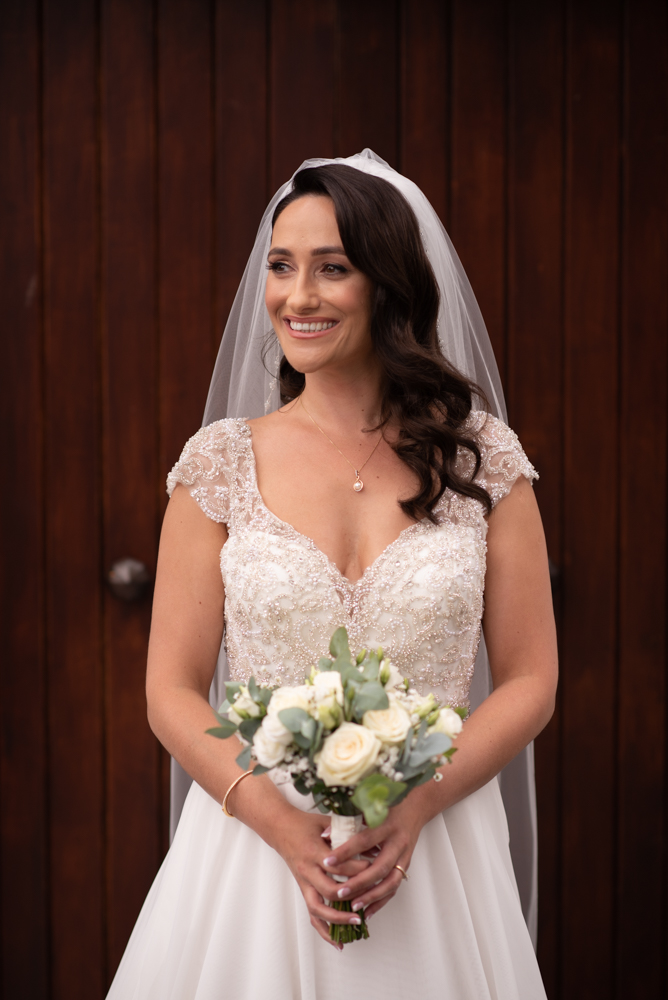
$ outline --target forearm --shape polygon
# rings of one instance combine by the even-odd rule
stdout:
[[[541,678],[529,675],[514,678],[500,685],[472,714],[465,724],[455,743],[457,749],[450,763],[440,769],[444,779],[439,782],[430,781],[414,790],[404,802],[407,810],[416,812],[424,823],[440,812],[477,790],[499,773],[544,727],[551,717],[554,706],[554,689]]]
[[[221,804],[229,786],[244,772],[235,762],[242,747],[236,737],[220,740],[205,732],[217,723],[210,706],[200,692],[188,686],[158,691],[149,690],[148,701],[149,724],[156,736],[167,750],[210,796]],[[235,818],[254,829],[267,843],[274,847],[277,829],[293,810],[267,776],[253,777],[244,780],[232,791],[228,805]]]

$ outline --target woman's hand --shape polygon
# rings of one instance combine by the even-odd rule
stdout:
[[[325,900],[335,900],[342,884],[333,879],[332,875],[358,876],[370,867],[370,860],[349,858],[342,864],[325,866],[324,859],[333,853],[326,839],[330,822],[326,815],[307,813],[295,809],[290,811],[275,837],[273,846],[281,855],[290,869],[301,890],[309,912],[312,926],[323,939],[338,949],[344,946],[331,941],[329,934],[329,923],[357,924],[361,922],[358,916],[331,908]]]
[[[370,917],[388,903],[396,893],[403,879],[403,874],[394,866],[399,865],[407,872],[422,827],[429,817],[416,808],[414,798],[409,802],[410,796],[397,806],[390,809],[387,820],[377,828],[363,830],[325,858],[325,871],[338,872],[351,863],[349,859],[356,854],[363,854],[372,860],[363,870],[343,886],[337,887],[337,898],[352,901],[354,912],[364,908],[366,918]]]

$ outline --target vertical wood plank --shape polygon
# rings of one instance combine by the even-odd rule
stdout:
[[[215,93],[216,271],[217,303],[215,338],[217,347],[242,274],[254,242],[256,231],[269,198],[273,192],[269,192],[267,134],[267,64],[268,0],[250,0],[242,5],[233,0],[218,0],[216,11]]]
[[[162,0],[159,6],[158,39],[159,50],[158,137],[159,186],[159,226],[160,426],[161,430],[160,463],[161,483],[179,454],[186,440],[200,425],[213,364],[213,305],[214,190],[212,101],[213,89],[214,12],[209,0]]]
[[[104,568],[126,555],[141,560],[154,572],[157,529],[157,357],[155,299],[155,241],[153,45],[152,4],[124,0],[103,0],[101,11],[102,280]],[[150,599],[127,605],[106,592],[104,621],[107,770],[107,964],[109,980],[113,975],[160,860],[158,745],[146,722],[145,666],[150,618]]]
[[[449,73],[449,37],[447,7],[441,0],[404,0],[402,5],[401,40],[402,45],[400,171],[417,183],[447,226],[449,180],[449,108],[448,95]]]
[[[467,272],[490,334],[501,376],[505,384],[506,367],[505,356],[506,300],[505,295],[506,210],[505,200],[507,27],[506,5],[498,0],[482,0],[474,4],[459,0],[452,1],[451,178],[450,230],[453,242]]]
[[[536,488],[551,558],[558,566],[561,562],[563,378],[562,243],[563,136],[562,121],[563,79],[563,0],[549,0],[539,5],[522,0],[515,0],[510,9],[509,147],[508,152],[508,330],[506,396],[514,428],[541,477]],[[539,830],[539,958],[548,996],[558,996],[560,896],[559,712],[535,743]]]
[[[400,149],[399,126],[400,102],[399,65],[400,55],[399,32],[399,5],[397,0],[365,0],[364,4],[352,0],[339,0],[340,41],[339,46],[340,71],[338,93],[336,155],[348,156],[368,147],[395,167],[399,167]]]
[[[563,770],[563,949],[562,996],[586,999],[613,995],[614,906],[616,746],[617,561],[618,403],[620,55],[621,13],[618,2],[570,3],[567,93],[568,148],[565,311],[566,353],[565,384],[564,622],[562,646]]]
[[[304,159],[314,157],[330,157],[334,154],[333,118],[336,45],[336,0],[320,0],[319,4],[307,0],[271,0],[270,103],[270,131],[271,155],[270,176],[272,193],[290,177]]]
[[[53,1000],[89,1000],[102,995],[104,982],[103,791],[102,679],[100,665],[100,537],[99,364],[97,274],[98,251],[96,114],[97,110],[96,63],[97,30],[94,5],[86,0],[63,4],[48,0],[44,4],[45,169],[46,441],[47,618],[52,916]]]
[[[660,627],[666,608],[666,378],[668,319],[666,276],[668,272],[668,59],[666,6],[654,0],[626,3],[625,44],[625,85],[623,265],[620,470],[620,593],[618,866],[615,983],[615,997],[642,996],[650,1000],[664,995],[665,890],[656,874],[665,869],[666,837],[666,733],[665,630]]]
[[[0,563],[4,569],[0,584],[0,632],[3,638],[3,666],[0,694],[0,830],[2,839],[0,924],[1,928],[0,995],[37,1000],[47,996],[49,979],[47,842],[46,831],[46,769],[43,601],[42,362],[40,243],[41,211],[40,200],[39,25],[36,2],[0,5],[0,133],[4,139],[0,166],[0,312],[5,330],[0,378],[0,449],[8,476],[0,497]]]

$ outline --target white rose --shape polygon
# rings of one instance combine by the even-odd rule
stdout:
[[[343,707],[344,701],[344,692],[340,673],[335,670],[318,673],[314,676],[312,688],[315,694],[316,704],[330,699],[333,695],[339,705]]]
[[[310,685],[302,685],[293,687],[280,687],[274,691],[267,710],[269,715],[277,717],[279,712],[285,709],[292,708],[300,708],[312,715],[312,710],[311,693],[314,688]]]
[[[233,710],[236,715],[242,719],[251,718],[257,718],[260,714],[260,708],[249,695],[247,686],[242,686],[236,699],[233,704]]]
[[[429,729],[429,733],[439,732],[444,734],[451,738],[455,737],[461,732],[463,723],[460,715],[448,707],[441,709],[438,719]]]
[[[277,716],[269,713],[263,720],[262,724],[266,737],[272,742],[281,744],[285,746],[289,745],[293,739],[293,734],[285,727]]]
[[[373,771],[381,748],[381,743],[369,729],[354,723],[345,722],[325,740],[322,749],[315,757],[318,777],[322,779],[327,786],[353,786]]]
[[[388,698],[390,703],[388,709],[367,711],[363,717],[363,726],[370,730],[383,744],[398,744],[404,742],[411,727],[410,716],[399,703],[394,695],[389,694]]]
[[[400,672],[389,660],[385,659],[381,662],[379,677],[386,690],[390,690],[404,683],[404,679]]]
[[[268,722],[266,716],[262,724],[255,734],[253,741],[253,746],[254,754],[259,764],[268,768],[273,768],[282,762],[285,755],[286,747],[284,743],[271,739],[264,724]]]

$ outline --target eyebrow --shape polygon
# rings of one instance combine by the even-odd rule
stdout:
[[[340,246],[333,245],[331,246],[325,246],[316,248],[310,252],[312,257],[333,254],[346,255],[344,248]],[[289,257],[293,256],[292,252],[289,249],[281,247],[275,247],[270,249],[268,256],[277,255]]]

